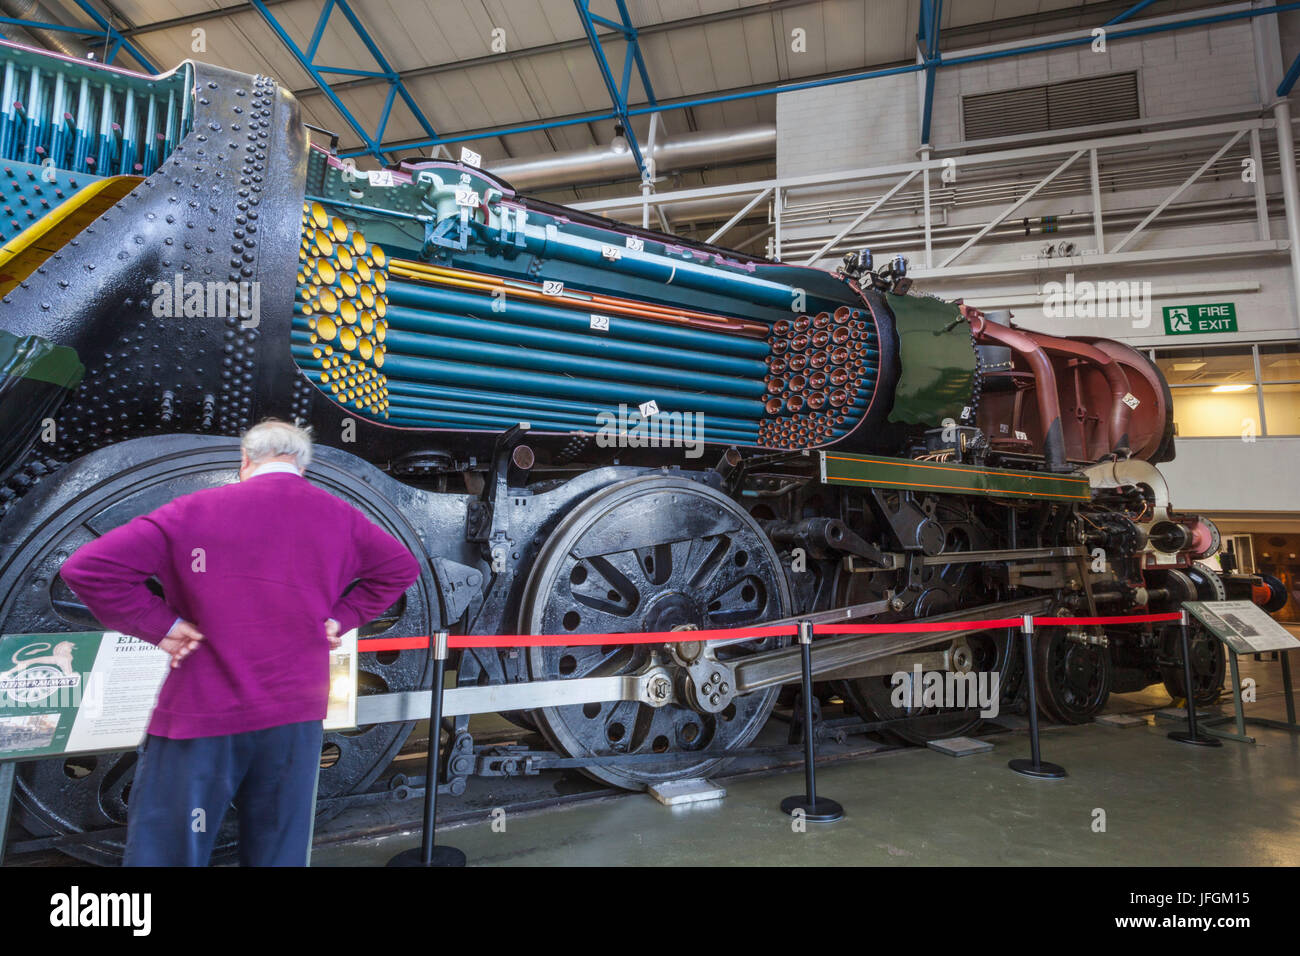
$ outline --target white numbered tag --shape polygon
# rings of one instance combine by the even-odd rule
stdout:
[[[659,414],[659,409],[655,400],[651,400],[638,405],[640,413],[645,419],[653,416]]]
[[[369,171],[368,176],[370,186],[391,187],[396,186],[392,171],[384,169]]]
[[[466,165],[481,168],[482,164],[482,159],[481,155],[463,146],[460,153],[460,162]]]
[[[1024,441],[1028,441],[1028,436],[1024,431],[1016,430],[1015,433],[1015,437],[1017,440]]]
[[[615,261],[621,258],[623,252],[619,247],[610,245],[602,245],[602,253],[603,257],[611,261]]]
[[[640,237],[628,236],[626,239],[626,246],[629,250],[636,251],[644,251],[644,242]]]
[[[590,329],[605,332],[609,331],[609,326],[610,320],[608,316],[596,314],[590,314]]]
[[[477,208],[479,204],[480,198],[476,191],[471,188],[458,188],[455,192],[455,199],[457,204],[462,207]]]
[[[550,296],[559,296],[563,294],[564,290],[564,285],[563,281],[543,280],[543,293]]]
[[[1121,400],[1132,409],[1136,410],[1140,404],[1140,400],[1131,393],[1126,393]]]

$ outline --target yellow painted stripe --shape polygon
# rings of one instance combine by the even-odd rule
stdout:
[[[114,204],[133,190],[144,179],[134,176],[119,176],[99,180],[88,185],[0,247],[0,296],[6,295]]]

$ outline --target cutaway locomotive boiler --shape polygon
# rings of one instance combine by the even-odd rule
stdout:
[[[1284,596],[1275,581],[1219,574],[1203,564],[1220,545],[1210,521],[1176,511],[1156,465],[1174,457],[1169,389],[1148,358],[1115,341],[1048,336],[912,290],[900,262],[878,270],[854,255],[835,273],[783,264],[628,226],[524,197],[482,169],[422,158],[363,173],[302,125],[294,98],[272,80],[195,63],[153,78],[0,43],[0,369],[0,632],[93,630],[97,623],[59,577],[60,562],[80,544],[177,495],[234,479],[239,432],[268,415],[310,423],[322,447],[310,477],[358,506],[422,557],[422,577],[368,634],[684,632],[676,644],[464,650],[455,666],[461,686],[540,686],[544,701],[506,714],[595,777],[628,788],[708,772],[753,740],[798,667],[794,649],[772,637],[715,645],[690,641],[691,630],[808,619],[952,622],[942,633],[837,637],[816,652],[818,676],[885,734],[912,742],[969,731],[981,721],[975,710],[896,705],[890,676],[913,668],[998,672],[1007,705],[1018,699],[1020,663],[1008,634],[964,627],[964,621],[1029,613],[1163,610],[1235,589],[1270,607]],[[1038,637],[1040,702],[1058,721],[1087,721],[1111,693],[1165,680],[1172,694],[1186,693],[1170,632],[1142,626],[1043,629]],[[66,833],[123,823],[133,754],[82,761],[37,761],[19,770],[20,820],[35,833]],[[328,738],[319,791],[324,804],[371,787],[404,742],[410,723],[377,723]],[[526,772],[530,755],[476,746],[464,717],[454,719],[445,776],[453,791],[471,774]],[[427,649],[363,655],[364,694],[417,689],[431,679]],[[1223,680],[1223,654],[1204,634],[1194,642],[1196,699],[1212,699]],[[566,680],[652,674],[664,681],[627,680],[604,703],[566,703]],[[111,840],[75,851],[96,860],[113,857]]]

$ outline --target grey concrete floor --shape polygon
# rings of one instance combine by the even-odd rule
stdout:
[[[1108,712],[1146,712],[1144,725],[1122,730],[1098,725],[1044,729],[1043,758],[1065,765],[1070,775],[1062,780],[1030,780],[1007,769],[1007,760],[1029,753],[1025,732],[996,734],[992,752],[958,758],[916,748],[818,768],[819,792],[844,804],[846,819],[796,832],[778,806],[782,798],[803,790],[802,773],[784,773],[727,778],[725,799],[669,810],[645,794],[628,794],[531,814],[509,813],[494,832],[491,819],[440,829],[440,841],[461,848],[473,866],[726,865],[1282,865],[1300,863],[1300,738],[1279,730],[1251,727],[1255,746],[1229,741],[1214,749],[1190,747],[1165,737],[1180,725],[1149,713],[1152,708],[1169,704],[1160,688],[1112,699]],[[398,851],[419,843],[418,831],[316,849],[313,866],[379,866]],[[1246,662],[1242,672],[1259,680],[1261,697],[1246,713],[1277,718],[1285,716],[1276,665]]]

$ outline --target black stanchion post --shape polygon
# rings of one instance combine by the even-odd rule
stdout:
[[[843,818],[844,812],[840,804],[828,798],[818,797],[816,792],[812,689],[812,672],[811,649],[813,626],[811,621],[801,621],[798,626],[798,641],[801,647],[802,675],[802,698],[803,708],[806,794],[787,797],[780,805],[783,812],[792,815],[797,811],[802,811],[805,820],[811,822],[833,822]]]
[[[436,816],[440,755],[441,722],[446,659],[448,655],[448,632],[439,630],[434,637],[434,668],[429,725],[429,747],[426,765],[426,783],[422,842],[420,848],[411,848],[396,855],[388,862],[389,866],[458,867],[466,864],[466,855],[457,848],[436,844]]]
[[[1028,705],[1030,729],[1031,759],[1016,758],[1009,761],[1008,765],[1013,771],[1028,776],[1039,778],[1057,779],[1065,777],[1068,773],[1062,766],[1041,760],[1033,644],[1034,621],[1032,615],[1024,615],[1022,619],[1021,632],[1023,639],[1025,662],[1025,678],[1028,690]]]
[[[1187,610],[1182,610],[1179,623],[1185,683],[1185,701],[1189,728],[1185,731],[1173,731],[1168,734],[1169,738],[1189,745],[1212,747],[1222,747],[1222,741],[1215,737],[1200,734],[1197,726],[1196,703],[1194,698],[1195,690],[1193,683],[1190,649],[1190,631],[1189,616]]]

